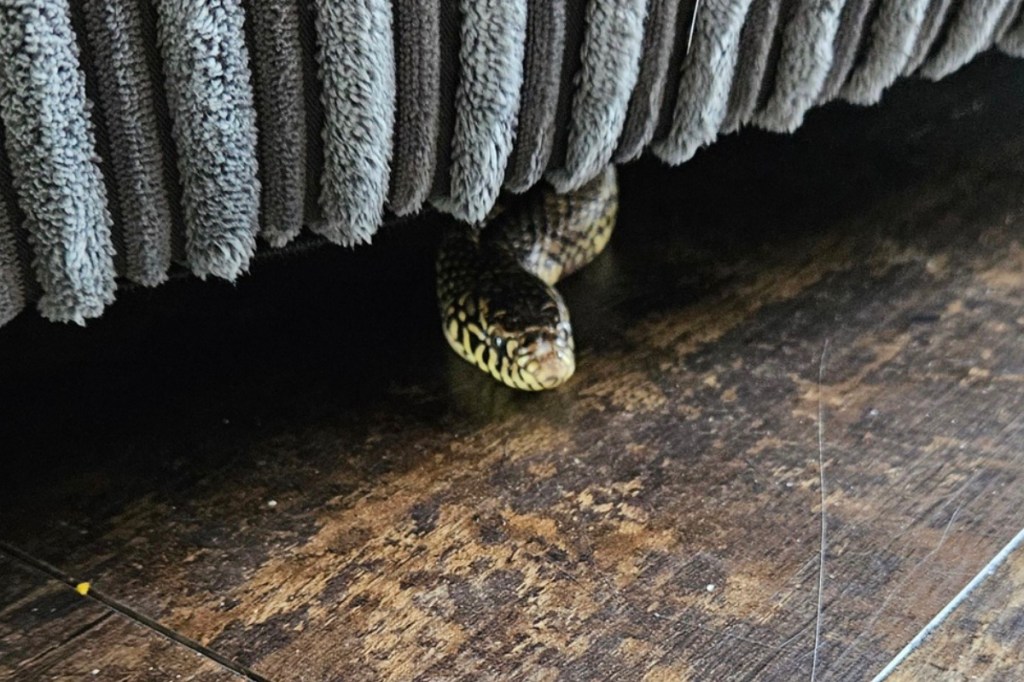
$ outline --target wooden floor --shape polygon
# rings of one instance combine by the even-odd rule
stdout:
[[[442,340],[433,303],[431,257],[440,219],[388,230],[378,247],[351,252],[329,249],[259,264],[239,286],[188,281],[127,296],[88,330],[50,326],[27,316],[0,332],[0,426],[5,478],[0,512],[0,678],[21,680],[516,680],[867,680],[890,666],[895,680],[1024,680],[1024,550],[1012,551],[1024,528],[1024,77],[1024,63],[991,57],[938,85],[912,81],[892,91],[879,109],[828,107],[791,138],[750,132],[726,139],[677,171],[645,163],[623,169],[621,224],[608,254],[565,287],[580,349],[578,376],[564,390],[541,396],[513,395],[453,359]]]

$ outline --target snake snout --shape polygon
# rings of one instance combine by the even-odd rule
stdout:
[[[575,361],[573,349],[566,345],[544,339],[536,341],[531,354],[531,358],[526,367],[526,372],[531,375],[541,387],[545,390],[554,388],[566,382],[573,374],[575,370]]]

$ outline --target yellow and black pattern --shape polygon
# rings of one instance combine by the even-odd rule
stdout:
[[[438,289],[444,332],[449,343],[460,356],[510,387],[532,391],[554,388],[565,382],[575,371],[574,345],[568,310],[553,284],[591,262],[608,245],[618,210],[618,192],[614,168],[609,166],[596,178],[576,191],[561,195],[548,188],[538,188],[519,199],[482,228],[456,224],[446,231],[437,261]]]

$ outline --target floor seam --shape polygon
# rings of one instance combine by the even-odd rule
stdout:
[[[233,673],[253,682],[270,682],[272,681],[229,657],[194,640],[142,613],[117,599],[66,573],[54,566],[5,541],[0,540],[0,553],[29,569],[58,581],[77,591],[84,598],[100,604],[148,630],[188,649]]]
[[[882,682],[890,676],[902,662],[908,658],[937,628],[941,626],[956,609],[988,578],[1000,567],[1013,552],[1024,544],[1024,527],[975,575],[975,576],[950,602],[946,604],[890,662],[873,678],[872,682]]]

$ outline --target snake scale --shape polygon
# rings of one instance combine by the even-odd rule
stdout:
[[[437,289],[445,337],[459,356],[510,387],[528,391],[550,390],[566,382],[575,370],[574,344],[568,309],[554,284],[592,261],[606,246],[613,230],[618,208],[618,190],[614,166],[609,166],[591,181],[575,191],[559,195],[549,187],[534,188],[480,227],[454,223],[445,231],[437,260]]]

